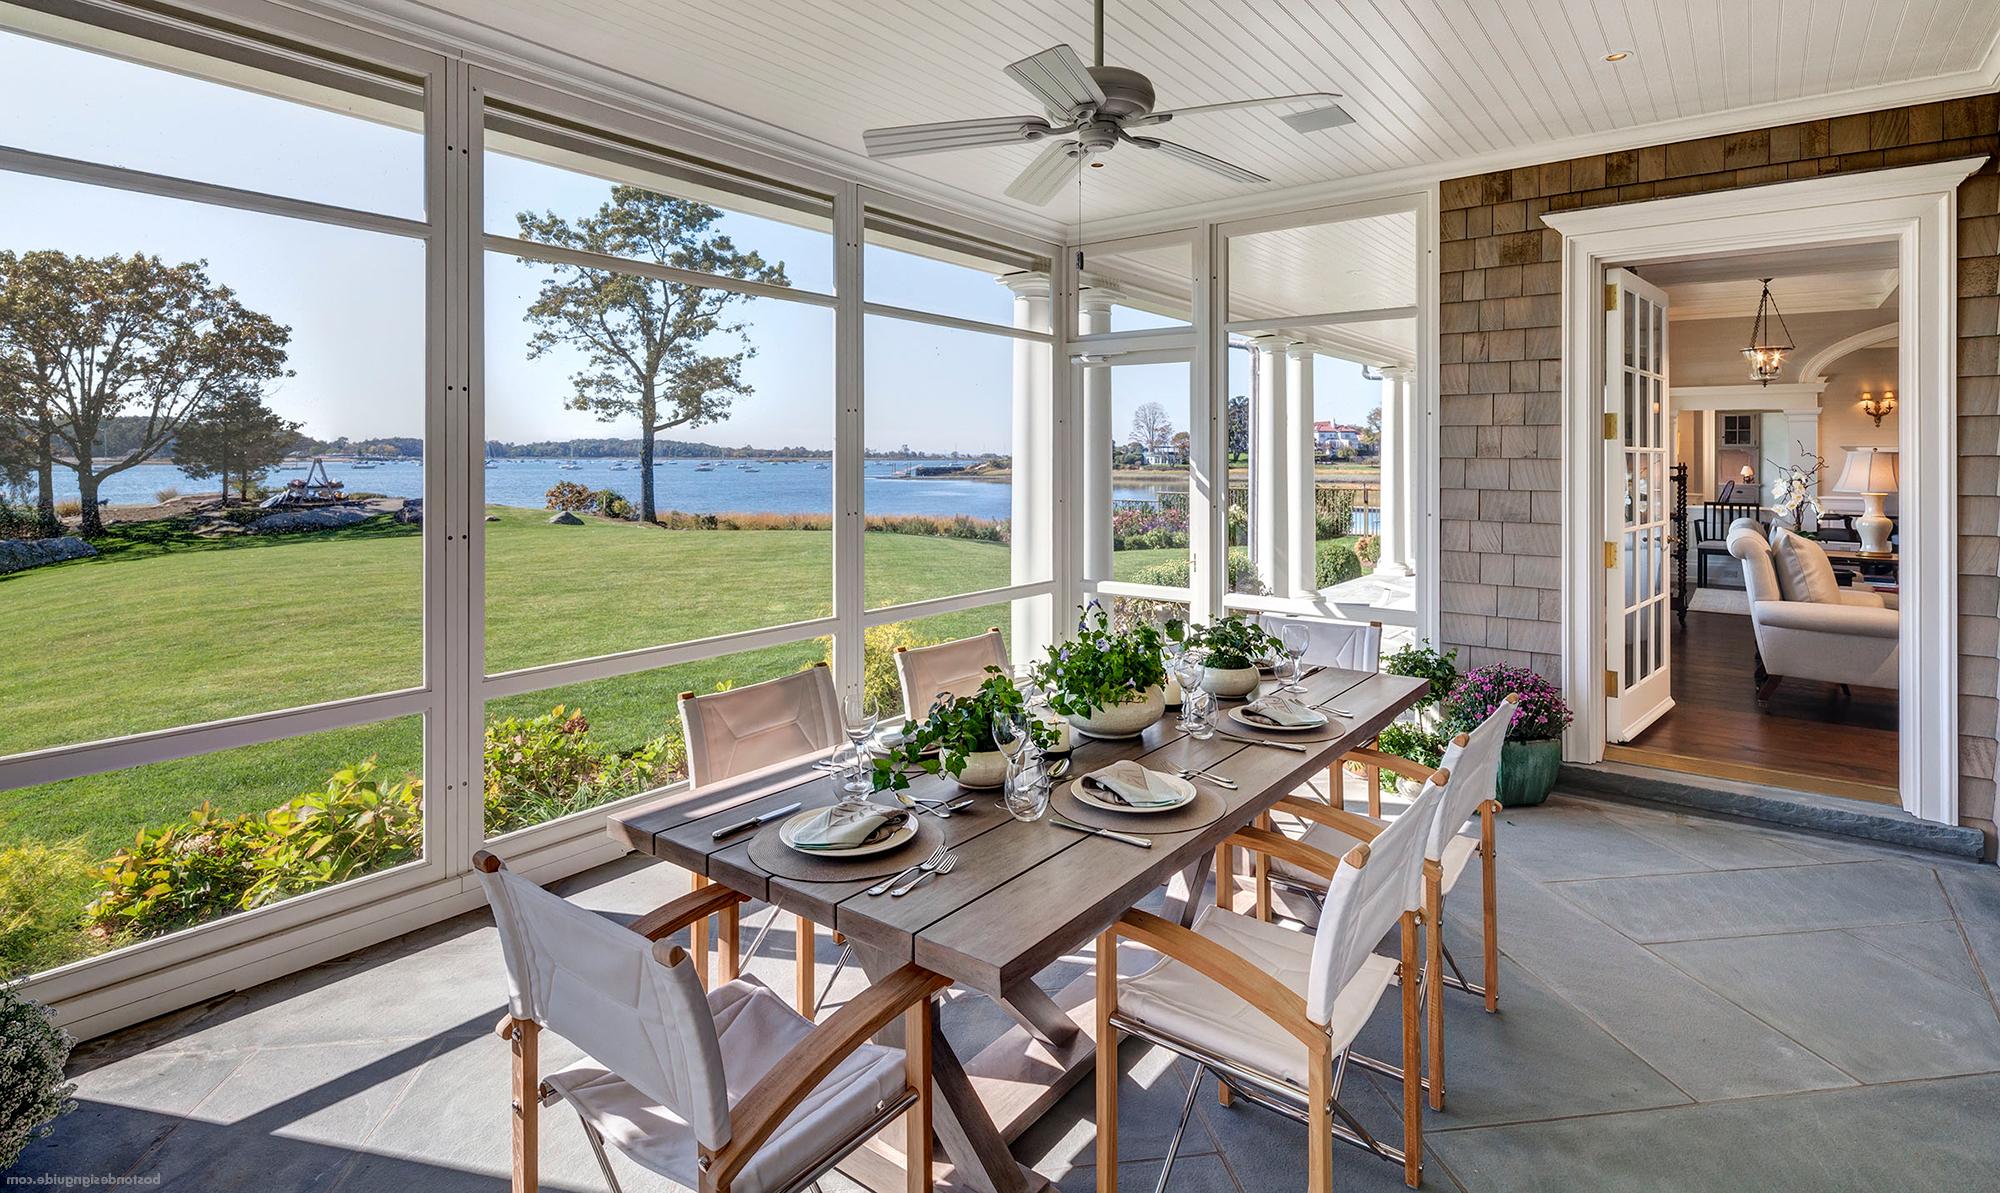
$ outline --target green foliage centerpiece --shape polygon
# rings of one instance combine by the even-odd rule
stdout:
[[[1143,622],[1126,629],[1114,629],[1108,612],[1094,602],[1084,608],[1075,637],[1051,648],[1048,657],[1030,667],[1030,676],[1053,709],[1065,716],[1079,733],[1100,738],[1134,736],[1161,718],[1165,710],[1164,689],[1166,674],[1163,658],[1164,638],[1159,628]]]
[[[1255,693],[1259,682],[1258,663],[1276,657],[1283,651],[1282,643],[1259,624],[1241,615],[1229,615],[1202,626],[1194,626],[1175,636],[1191,650],[1200,652],[1203,660],[1202,688],[1221,697],[1239,697]]]
[[[976,691],[966,696],[945,696],[932,705],[922,722],[906,728],[902,743],[875,761],[872,779],[875,791],[908,789],[910,773],[948,773],[965,787],[996,787],[1005,776],[1005,759],[994,738],[994,721],[1000,717],[1026,724],[1032,741],[1038,748],[1050,748],[1057,741],[1054,731],[1029,714],[1026,699],[1011,679],[995,666],[985,668],[988,677]]]

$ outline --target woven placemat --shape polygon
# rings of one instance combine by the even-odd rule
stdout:
[[[840,858],[803,852],[786,846],[780,838],[782,819],[760,827],[749,845],[748,858],[769,874],[798,881],[849,881],[890,876],[920,862],[945,842],[942,826],[934,817],[917,816],[917,835],[898,848],[877,854],[854,858]]]
[[[1153,832],[1177,832],[1207,827],[1221,818],[1226,808],[1225,802],[1216,791],[1205,786],[1201,780],[1189,780],[1197,789],[1195,799],[1185,806],[1168,812],[1146,813],[1118,813],[1101,810],[1079,800],[1073,793],[1074,783],[1081,779],[1059,785],[1051,800],[1054,811],[1065,818],[1090,827],[1138,833]]]

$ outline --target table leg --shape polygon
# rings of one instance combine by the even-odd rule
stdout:
[[[1205,851],[1184,870],[1169,879],[1167,906],[1163,909],[1165,918],[1176,921],[1185,927],[1190,926],[1199,907],[1200,896],[1207,880],[1214,857],[1212,853]],[[1223,877],[1217,874],[1218,883]]]
[[[1031,981],[1022,984],[997,1001],[1000,1007],[1040,1041],[1058,1050],[1066,1048],[1075,1041],[1080,1030],[1069,1014],[1060,1008],[1051,997]]]
[[[1031,1193],[1046,1186],[1046,1182],[1016,1161],[961,1061],[944,1034],[941,1017],[933,1015],[931,1044],[932,1120],[934,1132],[952,1168],[949,1187],[981,1193]],[[861,967],[873,982],[898,967],[888,959],[856,947]],[[902,1023],[899,1019],[877,1036],[878,1043],[902,1047]],[[853,1175],[864,1179],[875,1174],[856,1171]],[[1025,1015],[1009,1005],[1009,1014]]]

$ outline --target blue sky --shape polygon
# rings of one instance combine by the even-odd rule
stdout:
[[[0,249],[54,248],[93,255],[145,251],[175,261],[206,259],[212,279],[235,288],[242,302],[291,326],[291,377],[273,387],[269,404],[319,437],[421,434],[424,350],[423,247],[413,239],[0,172]],[[421,138],[414,132],[11,34],[0,32],[0,144],[403,216],[421,217]],[[867,444],[937,451],[1010,451],[1013,342],[1005,338],[870,316],[866,342]],[[728,420],[673,435],[719,444],[830,446],[832,430],[832,312],[770,298],[736,305],[758,353],[743,370],[755,393],[738,401]],[[488,254],[486,266],[486,438],[516,440],[636,434],[633,420],[606,423],[562,406],[576,359],[558,354],[529,363],[522,315],[542,270],[502,254]],[[871,245],[864,261],[870,299],[998,322],[1010,322],[1011,295],[983,271]],[[604,179],[491,153],[485,170],[488,231],[514,234],[513,214],[526,208],[584,215],[605,201]],[[719,225],[739,242],[783,263],[795,287],[832,290],[832,246],[826,231],[733,213]],[[1186,367],[1120,369],[1114,387],[1114,425],[1123,433],[1139,403],[1159,400],[1182,430],[1187,414]],[[1321,357],[1316,372],[1317,418],[1361,422],[1380,395],[1352,363]],[[1244,385],[1241,363],[1232,369],[1232,392]]]

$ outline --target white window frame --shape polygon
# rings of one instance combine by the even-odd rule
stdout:
[[[425,716],[425,821],[422,859],[263,908],[222,918],[33,976],[25,988],[83,1038],[335,957],[483,904],[470,859],[481,846],[501,851],[516,870],[545,882],[621,855],[603,831],[604,813],[660,797],[670,786],[485,841],[481,800],[484,709],[488,699],[832,635],[839,682],[859,688],[863,631],[871,626],[1006,601],[1043,598],[1058,632],[1067,622],[1056,606],[1076,590],[1073,553],[1068,369],[1059,365],[1061,335],[864,301],[862,259],[864,204],[1060,263],[1062,245],[949,212],[628,109],[259,0],[219,1],[243,34],[105,0],[74,0],[64,12],[105,17],[126,32],[150,30],[227,57],[230,44],[268,36],[422,80],[426,215],[416,220],[0,147],[0,168],[422,239],[426,253],[425,480],[423,683],[411,688],[13,755],[0,760],[0,788],[12,789],[418,714]],[[488,674],[484,673],[482,260],[487,249],[551,258],[568,252],[485,232],[481,199],[483,104],[489,94],[599,131],[833,198],[835,295],[782,289],[771,297],[829,307],[835,315],[834,614],[829,617]],[[1029,582],[867,610],[862,591],[863,320],[869,313],[1049,345],[1048,491],[1041,503],[1048,554],[1041,576]],[[1073,283],[1058,266],[1052,279],[1052,312],[1074,306]],[[757,283],[694,274],[700,284],[763,294]],[[642,274],[656,267],[608,258],[606,266]]]

